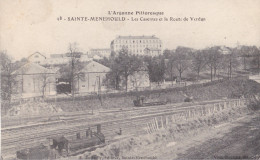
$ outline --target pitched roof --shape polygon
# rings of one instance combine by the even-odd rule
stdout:
[[[37,64],[35,63],[29,62],[27,63],[12,73],[13,74],[38,74],[45,73],[54,74],[55,72],[54,70],[48,69]]]
[[[150,36],[146,36],[142,35],[144,36],[119,36],[115,39],[160,39],[154,36],[155,35]]]
[[[87,62],[85,66],[81,71],[82,72],[109,72],[110,70],[111,69],[95,61],[90,61],[88,62]]]
[[[36,52],[27,57],[29,58],[35,54],[39,54],[44,57],[46,58],[46,56],[39,52]]]

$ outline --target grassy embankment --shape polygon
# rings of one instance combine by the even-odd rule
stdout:
[[[93,108],[95,109],[102,108],[114,108],[133,107],[133,101],[137,95],[144,95],[147,101],[166,101],[169,103],[176,103],[183,102],[186,97],[193,97],[193,101],[202,101],[219,99],[226,98],[238,98],[242,96],[247,96],[251,94],[255,94],[260,92],[260,85],[254,81],[246,79],[234,79],[230,80],[227,80],[211,82],[210,83],[194,85],[186,87],[157,90],[151,91],[133,92],[125,94],[118,94],[102,95],[102,106],[97,96],[82,98],[83,100],[70,101],[56,102],[56,106],[61,108],[65,111],[76,111],[85,110]]]

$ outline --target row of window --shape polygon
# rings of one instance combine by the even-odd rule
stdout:
[[[155,42],[159,43],[161,41],[159,40],[115,40],[115,43],[149,43],[147,42],[151,43],[154,42],[155,44]]]
[[[129,52],[134,53],[145,53],[145,50],[132,49],[128,49]],[[150,53],[155,53],[153,52],[158,53],[161,51],[147,51]],[[118,51],[120,50],[115,50]]]
[[[130,47],[134,48],[137,47],[135,48],[149,47],[157,47],[158,48],[162,46],[160,45],[115,45],[115,48],[121,47],[119,48],[123,47],[132,48]]]

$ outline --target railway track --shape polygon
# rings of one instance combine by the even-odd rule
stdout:
[[[91,123],[86,122],[85,124],[75,125],[79,122],[82,122],[83,120],[88,120],[83,115],[74,119],[70,119],[66,122],[70,126],[61,126],[57,128],[46,131],[46,126],[44,127],[40,126],[36,131],[30,133],[26,132],[14,132],[15,131],[19,130],[19,128],[3,130],[2,133],[5,133],[6,130],[13,133],[11,137],[7,137],[3,136],[2,139],[2,154],[10,154],[15,153],[16,150],[24,148],[28,148],[38,144],[45,141],[46,138],[51,136],[64,135],[69,138],[75,137],[75,132],[84,132],[89,126],[97,124],[97,123],[102,125],[102,131],[108,140],[112,140],[114,136],[116,136],[115,132],[121,127],[123,130],[124,134],[133,134],[145,132],[143,129],[146,125],[147,121],[155,117],[159,116],[176,114],[184,111],[202,105],[197,105],[189,107],[179,105],[175,106],[165,105],[167,106],[146,107],[124,111],[125,110],[119,111],[114,111],[103,113],[104,114],[112,114],[116,113],[120,118],[115,119],[108,121],[103,121]],[[125,118],[124,116],[127,113],[133,116]],[[28,133],[26,136],[24,133]]]
[[[139,113],[133,114],[134,117],[140,116],[142,117],[148,115],[155,114],[152,116],[155,116],[159,114],[165,115],[166,114],[169,112],[170,113],[178,111],[185,111],[183,110],[194,108],[198,106],[191,106],[193,107],[188,107],[176,108],[178,107],[172,108],[166,108],[161,111],[155,110],[154,110],[144,113],[143,112]],[[18,139],[17,141],[19,141],[21,137],[21,133],[23,132],[18,132],[10,134],[8,135],[12,135],[11,138],[13,139],[9,140],[10,138],[10,137],[2,138],[2,144],[6,145],[5,144],[6,141],[15,141],[17,139]],[[58,130],[58,128],[53,129],[46,131],[45,130],[47,129],[43,127],[44,128],[39,128],[33,133],[40,135],[41,133],[48,132],[52,132],[56,130]],[[120,121],[121,121],[125,119],[124,117],[119,117],[121,118],[115,119],[112,121],[104,121],[98,122],[102,124],[113,122]],[[75,129],[79,130],[82,126],[83,124],[82,124],[78,125],[70,124],[73,125],[72,130],[76,130]],[[73,123],[76,123],[84,121],[86,119],[76,119],[78,120],[73,120]],[[66,128],[68,129],[72,127],[62,126],[58,127],[62,129],[60,129],[63,133],[64,132],[62,128]],[[31,134],[33,134],[31,131],[30,135],[27,135],[27,138],[30,139],[31,139]],[[95,125],[95,122],[94,124],[86,123],[88,124],[84,124],[85,125],[89,126],[90,125]],[[23,138],[26,138],[26,135],[24,135]],[[78,128],[78,129],[76,128],[77,126]]]

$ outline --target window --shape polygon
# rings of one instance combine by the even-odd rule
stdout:
[[[85,86],[86,85],[82,85],[83,89]]]
[[[37,58],[40,56],[36,55],[33,57]]]

